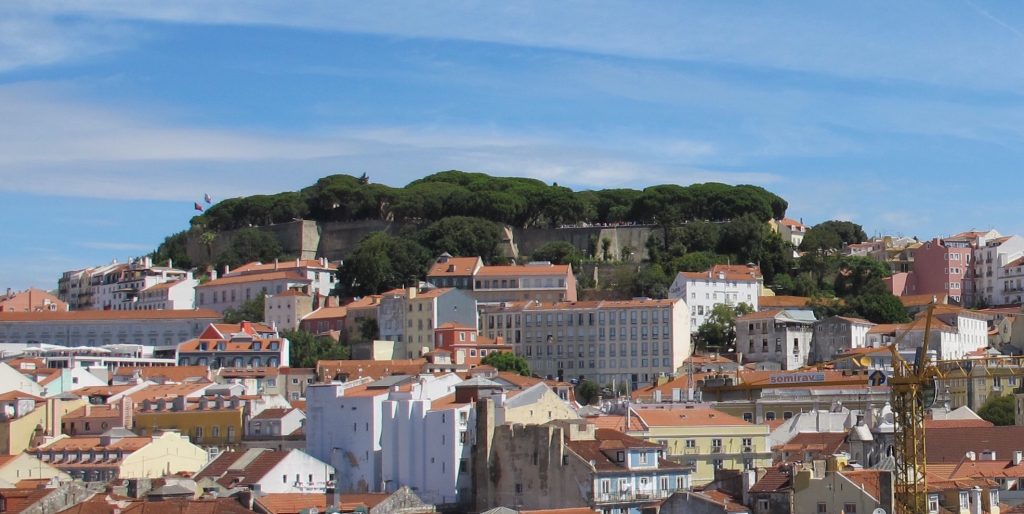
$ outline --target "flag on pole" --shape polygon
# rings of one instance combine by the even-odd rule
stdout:
[[[211,195],[207,193],[208,194],[204,194],[204,199],[207,204],[211,204],[212,203],[212,199]]]
[[[200,212],[204,210],[202,205],[200,203],[196,202],[194,205],[195,210],[200,211]]]

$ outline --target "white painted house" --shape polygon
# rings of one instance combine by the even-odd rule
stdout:
[[[773,362],[781,365],[781,369],[788,370],[796,369],[806,365],[809,357],[815,319],[813,312],[801,310],[775,310],[756,312],[736,318],[736,353],[742,356],[742,362]]]
[[[867,335],[869,331],[875,324],[867,320],[852,317],[834,316],[817,321],[814,325],[814,331],[812,349],[809,359],[810,363],[824,362],[834,359],[839,355],[849,350],[867,347]]]
[[[696,332],[707,319],[715,305],[722,304],[733,306],[744,303],[752,307],[754,311],[758,310],[758,298],[762,291],[763,279],[759,267],[751,265],[717,265],[705,272],[680,272],[670,286],[668,295],[669,299],[683,299],[690,308],[690,327],[692,332]]]
[[[194,478],[198,484],[205,488],[213,488],[224,491],[230,494],[234,491],[245,490],[258,491],[263,494],[272,493],[326,493],[329,483],[334,480],[334,469],[327,463],[317,459],[298,449],[280,451],[261,448],[255,448],[242,451],[233,451],[223,452],[196,474]]]

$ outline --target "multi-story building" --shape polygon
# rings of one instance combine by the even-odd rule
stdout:
[[[486,411],[477,413],[478,434],[494,434],[487,437],[479,435],[473,457],[473,470],[477,512],[494,505],[516,505],[520,509],[551,509],[588,508],[612,514],[640,513],[650,509],[677,492],[691,490],[691,469],[666,459],[663,446],[610,429],[599,428],[581,421],[565,421],[539,425],[504,425],[487,427],[489,420]]]
[[[237,325],[221,324],[212,324],[198,337],[178,344],[178,362],[182,365],[194,365],[209,366],[213,369],[224,367],[232,367],[236,368],[249,367],[255,368],[289,366],[289,342],[287,338],[280,337],[276,329],[257,323],[243,322]]]
[[[1012,271],[1015,267],[1011,266],[1007,273],[1007,266],[1024,255],[1024,237],[1018,236],[999,237],[997,232],[991,230],[991,233],[974,238],[973,253],[970,272],[965,279],[965,292],[962,304],[970,307],[982,305],[999,305],[1007,299],[1014,299],[1013,291],[1007,291],[1007,280],[1014,284],[1016,277]],[[994,234],[997,237],[987,237]]]
[[[949,295],[950,299],[959,302],[964,290],[964,281],[971,267],[972,249],[968,238],[954,236],[943,239],[936,238],[921,245],[915,252],[914,268],[907,281],[914,283],[905,287],[906,293],[917,295]]]
[[[162,430],[178,430],[195,444],[205,447],[220,448],[238,443],[244,429],[245,410],[241,400],[236,397],[229,398],[200,396],[192,398],[184,396],[178,396],[168,400],[160,399],[155,401],[145,400],[140,404],[134,420],[136,431],[141,434],[155,434]]]
[[[834,316],[814,322],[811,354],[808,361],[812,363],[829,361],[850,350],[867,347],[867,333],[875,324],[864,319],[839,316]]]
[[[247,439],[270,439],[286,437],[296,433],[304,426],[305,416],[302,410],[295,408],[266,408],[248,420],[245,434]]]
[[[330,262],[325,258],[318,259],[296,259],[292,261],[280,261],[276,260],[272,263],[250,262],[233,270],[225,268],[223,277],[255,275],[285,271],[294,271],[309,281],[311,295],[330,296],[336,284],[338,265]]]
[[[193,309],[191,302],[177,297],[186,293],[180,292],[195,286],[196,282],[188,271],[173,268],[170,260],[167,266],[156,266],[150,257],[142,257],[123,264],[114,263],[110,265],[65,273],[58,285],[61,296],[76,310],[87,309],[112,310],[140,310],[143,306],[140,301],[142,292],[152,287],[168,282],[182,282],[181,286],[171,300],[178,300],[176,309]],[[155,300],[151,299],[145,306],[152,307]]]
[[[138,310],[189,310],[195,308],[195,287],[199,284],[198,280],[194,279],[189,272],[187,277],[183,279],[159,283],[147,287],[139,292],[132,308]]]
[[[213,277],[208,281],[196,286],[196,304],[198,308],[209,309],[222,313],[228,309],[237,309],[244,303],[264,295],[280,294],[293,288],[310,287],[310,280],[295,270],[283,270],[270,272],[227,276],[221,278]]]
[[[264,322],[280,330],[293,330],[298,328],[302,319],[314,310],[314,305],[318,299],[308,292],[307,288],[297,288],[274,294],[269,294],[265,297],[264,310]]]
[[[401,357],[412,358],[421,356],[435,348],[434,339],[434,330],[445,323],[454,322],[462,325],[477,326],[478,316],[474,299],[462,289],[446,288],[424,289],[408,288],[389,291],[382,295],[378,309],[379,336],[381,340],[394,341],[401,344],[396,346],[396,356]]]
[[[478,328],[469,326],[464,326],[453,323],[444,323],[435,330],[435,345],[438,351],[446,351],[450,353],[452,361],[457,364],[465,364],[472,367],[480,365],[482,360],[491,353],[500,352],[512,352],[512,347],[506,344],[500,337],[496,340],[492,340],[478,336]]]
[[[171,345],[198,335],[208,325],[219,320],[221,316],[217,312],[202,309],[198,310],[148,311],[100,311],[42,312],[0,312],[0,343],[23,347],[31,343],[38,343],[62,346],[97,346],[115,344],[133,344],[153,346]]]
[[[301,368],[283,367],[280,369],[281,393],[289,400],[299,400],[306,398],[306,389],[316,381],[316,368]]]
[[[13,292],[8,288],[6,294],[0,296],[0,312],[41,312],[64,311],[69,310],[68,304],[47,292],[34,288],[30,288],[24,291]]]
[[[988,330],[987,321],[990,316],[978,311],[973,311],[950,305],[939,305],[934,308],[929,347],[938,359],[959,359],[988,345]],[[904,324],[878,325],[870,328],[867,335],[867,347],[879,347],[891,344],[900,338],[901,352],[922,347],[926,325],[927,312],[920,312],[913,322]]]
[[[797,250],[802,242],[809,228],[800,221],[789,218],[782,218],[781,220],[769,219],[769,224],[772,230],[778,233],[784,242],[792,244],[794,248],[794,256],[799,258],[799,253]]]
[[[799,310],[775,310],[751,313],[736,318],[736,352],[746,362],[773,362],[779,364],[783,370],[797,369],[806,365],[809,357],[811,342],[814,332],[813,326],[816,320],[812,311]]]
[[[325,304],[302,318],[300,322],[300,328],[316,335],[328,335],[335,336],[340,340],[350,341],[362,338],[361,330],[366,319],[376,323],[381,295],[370,295],[352,301],[342,306],[333,306],[329,304],[330,298],[325,299]]]
[[[485,266],[479,257],[453,257],[446,253],[440,256],[431,267],[427,275],[427,282],[437,287],[449,287],[468,290],[478,303],[489,303],[534,300],[544,302],[574,301],[577,299],[576,280],[570,265],[556,265],[549,262],[530,262],[524,265],[497,265]]]
[[[68,413],[61,418],[62,433],[70,436],[83,435],[93,435],[98,436],[112,429],[131,429],[134,425],[134,404],[130,397],[124,396],[114,404],[106,405],[94,405],[90,403],[86,403],[81,407]]]
[[[194,474],[207,463],[207,452],[178,433],[169,431],[149,436],[139,436],[124,429],[113,429],[99,436],[64,436],[27,451],[34,457],[59,469],[77,479],[89,482],[104,482],[119,478],[159,478],[166,475],[185,472]]]
[[[31,345],[22,350],[23,355],[42,360],[47,367],[71,371],[72,382],[77,388],[90,385],[89,374],[102,377],[104,381],[111,380],[117,369],[128,367],[157,367],[164,368],[176,365],[175,346],[171,346],[169,352],[162,347],[158,348],[146,345],[130,344],[111,344],[113,345],[67,347],[44,345]]]
[[[815,512],[870,513],[879,511],[892,512],[894,504],[894,486],[891,472],[874,469],[868,470],[841,470],[831,460],[817,461],[803,467],[792,477],[793,501],[793,513]]]
[[[501,337],[519,355],[526,359],[534,373],[563,381],[572,378],[585,378],[601,384],[630,383],[633,388],[660,375],[672,374],[691,355],[689,313],[683,299],[661,300],[639,298],[627,301],[601,301],[552,303],[528,302],[511,302],[481,307],[480,334],[491,339]]]
[[[758,266],[717,265],[705,272],[680,272],[670,286],[668,297],[672,299],[684,299],[690,307],[690,328],[695,333],[707,319],[715,305],[720,304],[735,306],[741,303],[748,304],[754,311],[758,310],[758,302],[763,286],[763,277]]]
[[[764,424],[755,424],[706,406],[683,405],[677,406],[652,405],[638,407],[633,412],[641,424],[641,430],[627,430],[628,434],[656,443],[665,448],[667,458],[692,469],[691,480],[693,485],[705,485],[714,479],[715,471],[723,469],[746,470],[771,466],[772,454],[768,444],[769,427]]]
[[[481,257],[454,257],[447,253],[443,253],[429,269],[426,277],[428,282],[437,287],[448,287],[469,290],[474,290],[474,276],[484,266]]]
[[[358,492],[381,491],[385,486],[382,476],[382,433],[383,405],[394,388],[409,389],[416,385],[418,399],[431,402],[450,394],[455,384],[461,381],[455,374],[447,374],[436,377],[432,375],[403,375],[391,376],[375,382],[367,377],[343,383],[313,384],[307,390],[306,451],[312,456],[329,463],[337,469],[337,487],[339,492]]]

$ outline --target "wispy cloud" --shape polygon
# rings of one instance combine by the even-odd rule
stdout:
[[[84,248],[100,250],[127,251],[137,251],[144,252],[152,250],[156,246],[153,244],[144,244],[128,242],[114,242],[92,241],[88,241],[78,243],[79,246]]]

